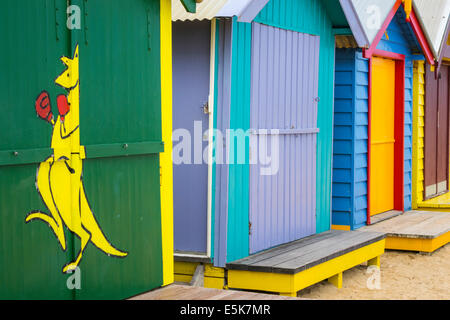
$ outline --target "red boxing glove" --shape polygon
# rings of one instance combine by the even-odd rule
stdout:
[[[42,91],[36,100],[35,104],[35,108],[38,116],[42,119],[50,123],[53,118],[53,115],[51,109],[51,105],[49,97],[48,92],[44,91]]]
[[[64,122],[65,115],[70,111],[70,107],[68,103],[67,98],[65,95],[59,95],[57,98],[57,105],[62,122],[63,120]]]

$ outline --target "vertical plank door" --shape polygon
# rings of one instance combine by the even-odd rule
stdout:
[[[437,79],[435,73],[430,70],[430,66],[427,64],[425,78],[425,127],[424,146],[425,150],[424,155],[424,199],[428,199],[444,193],[448,191],[449,144],[449,66],[442,66]]]
[[[394,133],[395,107],[395,61],[383,58],[374,57],[372,61],[371,130],[370,177],[370,215],[374,215],[394,209],[394,146],[395,142]]]
[[[251,99],[251,123],[252,133],[250,137],[251,155],[250,177],[250,253],[252,253],[314,234],[316,229],[316,163],[318,80],[320,37],[286,30],[253,23]]]

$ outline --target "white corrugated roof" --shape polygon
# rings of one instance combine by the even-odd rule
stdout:
[[[450,10],[450,0],[414,0],[413,2],[418,19],[419,19],[426,36],[432,48],[435,57],[439,57],[442,44],[445,42],[444,36],[449,18]]]
[[[205,19],[210,20],[216,17],[226,17],[239,16],[246,9],[250,2],[255,0],[204,0],[200,3],[197,4],[197,8],[196,13],[188,13],[183,6],[179,0],[172,0],[172,21],[184,21],[203,20]]]
[[[217,14],[228,1],[229,0],[203,0],[203,2],[197,4],[197,8],[196,13],[191,13],[187,12],[179,0],[172,0],[172,20],[175,21],[179,20],[183,21],[190,20],[190,21],[195,20],[200,20],[207,19],[209,20],[215,17]]]

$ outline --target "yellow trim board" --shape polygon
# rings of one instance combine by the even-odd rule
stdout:
[[[446,205],[430,205],[428,204],[426,205],[419,203],[418,208],[424,210],[434,212],[450,212],[450,206]]]
[[[349,231],[351,230],[350,226],[344,225],[332,225],[331,228],[333,230],[338,230]]]
[[[196,267],[201,263],[195,262],[189,262],[179,261],[175,261],[174,264],[174,273],[177,274],[193,275],[196,269]]]
[[[398,237],[388,236],[386,239],[386,249],[398,250],[411,251],[426,252],[430,253],[445,245],[450,242],[450,231],[440,236],[432,239],[418,238],[414,238]]]
[[[428,200],[418,202],[418,207],[421,208],[437,208],[450,209],[450,192],[448,192],[444,194],[433,198]],[[443,210],[441,211],[445,211],[447,210]]]
[[[223,268],[215,267],[211,264],[204,264],[204,287],[207,288],[224,289],[225,281],[225,269]],[[192,279],[192,277],[198,265],[203,264],[198,262],[191,262],[175,261],[174,266],[174,280],[177,282],[182,282],[189,283]]]
[[[172,32],[171,9],[171,0],[160,0],[160,30],[161,34],[160,38],[161,54],[161,99],[162,137],[164,144],[164,151],[160,156],[161,184],[160,188],[162,237],[163,285],[167,285],[174,282],[173,239],[173,184],[172,149]]]
[[[368,261],[380,256],[384,253],[385,245],[385,238],[369,245],[340,256],[308,269],[295,274],[288,274],[233,270],[228,270],[228,287],[236,289],[256,290],[270,292],[277,292],[283,295],[295,296],[298,291],[324,280],[331,278],[366,261]]]

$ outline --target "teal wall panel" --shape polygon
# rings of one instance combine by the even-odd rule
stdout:
[[[229,186],[227,254],[227,261],[233,261],[249,255],[249,179],[248,148],[249,142],[247,137],[246,139],[245,156],[246,160],[244,164],[237,164],[237,151],[238,145],[236,142],[234,149],[230,151],[230,155],[235,154],[233,164],[229,164]],[[250,130],[250,92],[251,62],[252,24],[238,22],[234,16],[232,28],[232,63],[231,88],[230,129],[241,129],[244,131]]]

